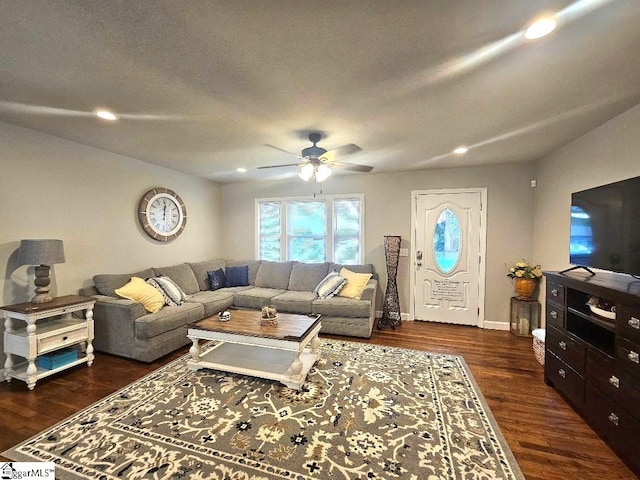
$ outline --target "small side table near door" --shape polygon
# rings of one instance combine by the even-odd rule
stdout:
[[[37,380],[82,363],[87,363],[90,367],[94,360],[94,351],[92,343],[94,337],[93,310],[95,300],[88,297],[69,295],[55,298],[49,303],[34,304],[29,302],[0,307],[0,312],[5,316],[4,349],[6,356],[4,367],[4,375],[7,382],[14,378],[25,381],[29,389],[33,390]],[[71,359],[59,365],[55,365],[50,368],[41,368],[37,358],[75,345],[75,351],[70,351]],[[84,318],[73,317],[71,313],[84,310]]]
[[[525,299],[518,297],[511,297],[510,326],[511,333],[520,336],[531,336],[534,329],[540,328],[540,324],[541,304],[531,299]]]

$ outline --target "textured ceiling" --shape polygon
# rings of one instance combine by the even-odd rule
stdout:
[[[329,149],[353,142],[364,149],[347,160],[372,166],[376,172],[532,161],[551,152],[640,102],[640,0],[462,0],[378,1],[226,0],[222,1],[102,0],[64,1],[0,0],[0,120],[216,181],[224,182],[295,177],[296,168],[256,170],[259,166],[296,162],[295,158],[264,145],[271,144],[295,153],[310,145],[306,135],[317,130],[326,136],[319,145]],[[563,25],[550,36],[538,42],[522,42],[520,31],[531,19],[547,11],[560,12]],[[119,122],[107,123],[90,115],[96,107],[107,107],[123,115]],[[466,156],[451,155],[451,150],[462,143],[471,147]],[[234,170],[241,166],[250,170],[244,175]]]

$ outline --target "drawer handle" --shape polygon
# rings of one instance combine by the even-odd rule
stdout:
[[[636,364],[640,363],[640,356],[637,352],[633,351],[630,351],[627,356],[630,361],[636,363]]]
[[[609,421],[615,425],[618,426],[619,424],[619,417],[614,413],[610,413],[608,417]]]
[[[64,336],[63,338],[62,336],[62,341],[66,341],[68,338],[68,336]]]
[[[555,319],[559,318],[558,317],[558,313],[555,311],[551,311],[550,314],[551,317]]]
[[[631,317],[628,321],[629,326],[635,329],[640,329],[640,319],[633,317]]]
[[[566,373],[564,369],[559,369],[558,374],[559,372],[560,377],[565,378],[566,378]]]
[[[558,344],[561,349],[566,351],[567,347],[567,345],[564,341],[560,341]]]
[[[620,384],[620,382],[618,378],[616,376],[612,375],[609,379],[609,383],[614,386],[614,387],[619,388]]]
[[[558,290],[554,288],[554,289],[551,290],[551,295],[554,296],[558,296]]]

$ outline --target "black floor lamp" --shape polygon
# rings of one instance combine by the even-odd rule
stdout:
[[[387,271],[387,283],[384,297],[382,317],[378,323],[378,329],[385,327],[390,327],[394,329],[401,324],[401,317],[398,292],[396,279],[398,266],[401,241],[401,236],[385,236],[384,241],[385,255]]]

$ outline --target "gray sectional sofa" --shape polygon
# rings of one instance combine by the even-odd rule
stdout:
[[[93,277],[94,285],[80,290],[80,294],[95,297],[94,318],[95,338],[93,344],[96,350],[146,362],[152,361],[189,343],[187,336],[188,324],[230,308],[260,308],[265,305],[274,304],[278,311],[305,314],[322,314],[322,333],[370,338],[374,323],[376,294],[379,282],[371,264],[343,266],[356,273],[369,273],[373,274],[359,300],[336,296],[321,300],[313,291],[327,273],[334,270],[339,272],[343,265],[331,263],[311,264],[298,262],[240,261],[218,259],[204,262],[188,263],[124,274],[101,274]],[[189,297],[181,306],[165,306],[158,312],[148,313],[141,303],[117,297],[115,290],[126,284],[132,276],[146,278],[163,275],[175,281]],[[210,290],[207,272],[229,267],[248,265],[249,286],[224,287],[214,291]]]

